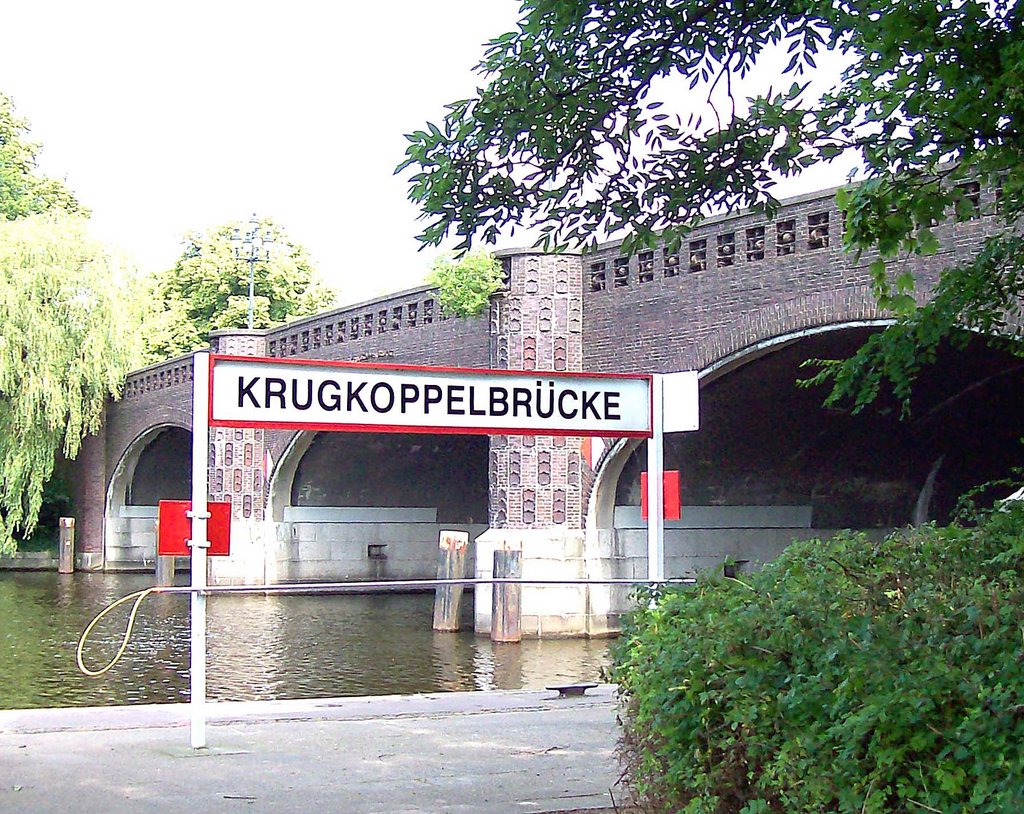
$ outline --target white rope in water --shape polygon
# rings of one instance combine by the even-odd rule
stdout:
[[[122,597],[109,605],[96,615],[85,629],[79,641],[76,653],[78,666],[81,672],[90,677],[97,677],[104,674],[114,667],[126,651],[133,629],[136,616],[143,600],[152,593],[161,589],[151,587]],[[85,666],[83,659],[83,652],[85,644],[94,627],[109,613],[121,605],[134,599],[135,601],[129,615],[124,635],[121,644],[113,658],[101,669],[93,670]]]

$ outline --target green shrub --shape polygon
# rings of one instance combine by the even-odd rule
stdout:
[[[743,580],[707,579],[692,588],[664,592],[635,612],[617,647],[612,676],[623,694],[623,739],[619,749],[634,796],[646,811],[704,814],[942,812],[1024,812],[1024,615],[1024,509],[1018,503],[984,517],[974,529],[928,527],[893,535],[878,544],[856,534],[792,545],[781,558]]]

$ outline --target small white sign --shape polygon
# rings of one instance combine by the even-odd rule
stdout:
[[[664,421],[663,432],[686,432],[699,430],[699,386],[698,373],[693,370],[662,375],[663,388],[662,395]]]
[[[651,432],[650,377],[628,376],[363,365],[351,363],[213,356],[211,377],[210,424],[214,426],[409,432],[425,431],[476,434],[646,436]]]

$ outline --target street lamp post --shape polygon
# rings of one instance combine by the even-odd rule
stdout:
[[[254,326],[254,272],[255,264],[259,262],[268,262],[270,254],[270,247],[273,241],[270,235],[264,232],[254,212],[250,219],[247,230],[243,234],[240,227],[236,227],[232,233],[231,240],[234,245],[234,253],[236,260],[247,262],[249,269],[248,302],[248,316],[247,323],[248,329],[252,330]]]

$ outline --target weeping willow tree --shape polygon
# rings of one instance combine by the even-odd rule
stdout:
[[[57,455],[75,458],[85,435],[98,429],[106,397],[117,396],[125,375],[137,361],[137,319],[132,297],[133,277],[123,271],[107,250],[88,236],[84,219],[60,213],[0,221],[0,552],[11,552],[17,547],[17,539],[31,535],[38,518],[45,484],[53,471]]]

